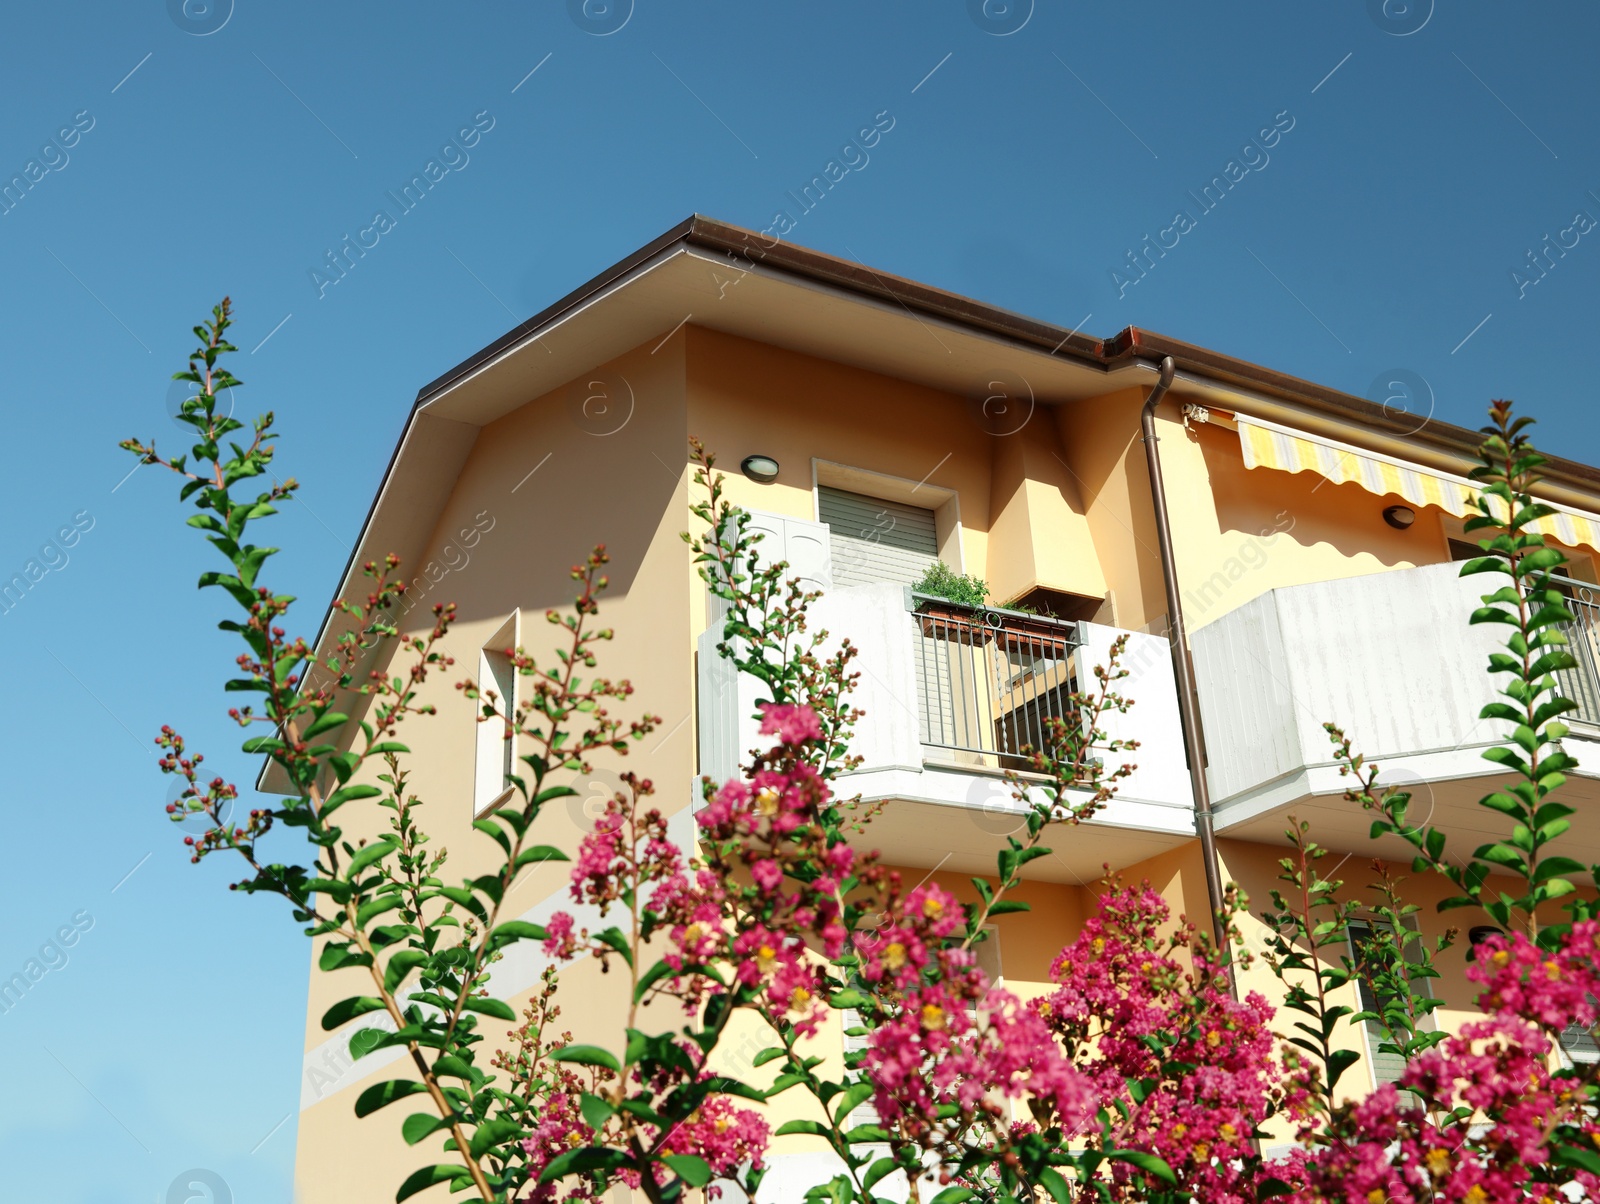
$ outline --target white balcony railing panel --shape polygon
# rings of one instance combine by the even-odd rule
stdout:
[[[894,583],[827,589],[808,611],[809,631],[829,633],[824,652],[832,652],[846,637],[859,651],[850,666],[860,677],[849,701],[867,713],[851,739],[850,753],[861,756],[865,766],[881,769],[921,769],[922,763],[910,630],[904,602],[904,588]],[[698,637],[698,669],[701,772],[721,781],[733,776],[749,759],[749,752],[771,741],[759,735],[757,703],[770,696],[764,684],[752,675],[736,673],[731,663],[717,654],[716,647],[722,638],[720,623]]]
[[[1367,759],[1400,762],[1425,779],[1464,776],[1481,770],[1479,752],[1500,734],[1495,723],[1477,718],[1481,707],[1494,696],[1495,686],[1485,668],[1489,652],[1502,646],[1506,629],[1497,625],[1468,626],[1469,615],[1499,582],[1493,576],[1459,578],[1459,565],[1448,563],[1273,590],[1198,630],[1191,637],[1208,748],[1210,784],[1220,811],[1277,781],[1331,766],[1334,752],[1322,724],[1338,722]]]
[[[1129,673],[1112,688],[1135,704],[1125,714],[1106,713],[1100,725],[1109,739],[1134,739],[1141,744],[1133,753],[1109,755],[1108,760],[1132,762],[1137,767],[1118,787],[1119,800],[1193,810],[1193,797],[1184,747],[1169,640],[1161,636],[1122,630],[1089,622],[1079,623],[1081,644],[1076,651],[1078,688],[1087,694],[1098,690],[1093,668],[1107,664],[1111,645],[1120,636],[1127,635],[1127,643],[1118,665]]]
[[[863,758],[859,771],[840,781],[840,792],[872,799],[895,799],[981,810],[1008,796],[998,777],[998,753],[925,745],[926,617],[908,611],[905,590],[896,584],[830,588],[811,606],[810,629],[829,632],[825,650],[847,637],[859,651],[850,668],[860,676],[850,701],[867,712],[851,739],[850,752]],[[1126,715],[1107,715],[1104,726],[1112,738],[1138,739],[1142,747],[1128,757],[1138,767],[1097,823],[1167,836],[1192,834],[1192,801],[1179,722],[1170,655],[1166,639],[1132,632],[1123,662],[1131,674],[1117,688],[1136,702]],[[765,685],[749,674],[739,674],[715,652],[721,628],[703,632],[698,644],[700,771],[722,781],[732,776],[764,740],[758,733],[756,703],[767,696]],[[1105,663],[1111,642],[1124,632],[1094,624],[1063,627],[1070,637],[1069,661],[1050,661],[1042,678],[1054,690],[1092,682],[1094,665]],[[1026,691],[1012,682],[1017,698]],[[974,665],[988,664],[974,653]]]

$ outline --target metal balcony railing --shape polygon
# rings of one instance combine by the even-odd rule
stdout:
[[[1562,694],[1577,703],[1577,710],[1569,714],[1568,718],[1600,726],[1600,586],[1564,578],[1552,578],[1567,596],[1567,607],[1575,617],[1573,623],[1561,625],[1569,643],[1569,648],[1577,663],[1575,667],[1557,672],[1556,677]]]
[[[1024,768],[1023,747],[1044,747],[1046,719],[1066,717],[1068,695],[1076,688],[1072,654],[1079,642],[1077,624],[1000,609],[964,607],[930,595],[909,593],[922,743],[929,748],[949,750],[955,760],[995,768]]]

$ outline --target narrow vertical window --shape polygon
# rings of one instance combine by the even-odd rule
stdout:
[[[480,814],[499,801],[509,788],[509,780],[517,771],[517,741],[506,737],[506,724],[495,718],[476,723],[476,768],[474,788],[474,815]],[[505,715],[514,715],[517,704],[517,675],[508,652],[519,644],[519,611],[514,611],[480,648],[478,683],[483,694],[494,693],[496,710]]]

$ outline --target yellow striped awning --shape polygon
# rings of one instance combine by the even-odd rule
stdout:
[[[1311,471],[1335,483],[1354,482],[1377,496],[1394,495],[1417,507],[1436,507],[1460,519],[1476,515],[1477,488],[1467,479],[1412,465],[1376,453],[1240,415],[1236,418],[1246,469],[1264,467],[1290,472]],[[1600,518],[1557,506],[1556,512],[1537,521],[1539,532],[1569,546],[1583,545],[1600,551]]]

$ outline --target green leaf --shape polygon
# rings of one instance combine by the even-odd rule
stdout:
[[[401,1126],[402,1136],[408,1145],[415,1145],[426,1137],[435,1132],[449,1127],[452,1119],[429,1113],[416,1113],[408,1116]]]
[[[514,920],[501,924],[493,930],[488,947],[491,952],[496,951],[519,940],[532,940],[543,941],[547,936],[546,930],[541,926],[526,921]]]
[[[479,819],[474,821],[472,827],[490,836],[500,844],[504,852],[509,856],[511,852],[511,842],[505,831],[501,825],[488,819]]]
[[[892,1157],[880,1157],[872,1163],[862,1177],[862,1186],[869,1190],[882,1179],[897,1170],[897,1164]]]
[[[702,1187],[711,1181],[712,1173],[709,1164],[702,1158],[691,1155],[665,1155],[660,1160],[670,1167],[686,1183],[693,1187]]]
[[[484,1122],[477,1127],[470,1140],[470,1152],[474,1158],[481,1159],[492,1147],[500,1147],[526,1134],[526,1130],[516,1122],[507,1118],[495,1118]]]
[[[605,1123],[617,1110],[610,1103],[602,1098],[590,1093],[583,1093],[580,1098],[580,1110],[586,1123],[597,1132],[602,1129]]]
[[[863,1081],[849,1084],[843,1093],[842,1097],[834,1112],[835,1123],[843,1123],[850,1113],[873,1095],[875,1086],[870,1082]]]
[[[470,1181],[470,1175],[464,1167],[446,1164],[437,1164],[422,1168],[410,1175],[402,1184],[395,1197],[397,1204],[436,1184],[461,1180]]]
[[[1475,856],[1487,861],[1510,867],[1520,868],[1524,863],[1524,858],[1522,852],[1505,843],[1499,842],[1483,847],[1476,851]]]
[[[636,1004],[641,1001],[653,986],[662,980],[681,974],[683,970],[675,969],[664,960],[655,962],[640,978],[633,994],[633,1000]]]
[[[618,952],[631,967],[633,963],[633,955],[628,937],[617,927],[613,926],[593,935],[594,938]]]
[[[622,1068],[615,1056],[597,1045],[567,1045],[553,1052],[551,1056],[556,1061],[603,1067],[620,1074]]]
[[[474,1084],[481,1082],[485,1076],[473,1066],[462,1058],[454,1055],[443,1055],[434,1062],[433,1069],[436,1077],[455,1077]]]
[[[1600,1153],[1580,1147],[1562,1143],[1556,1145],[1552,1153],[1552,1161],[1558,1165],[1587,1171],[1600,1176]]]
[[[991,905],[988,915],[991,917],[1018,912],[1026,912],[1031,910],[1031,904],[1021,900],[1003,899]]]
[[[572,1174],[601,1170],[616,1170],[627,1166],[631,1160],[624,1151],[602,1147],[590,1146],[572,1150],[558,1156],[549,1163],[539,1177],[539,1183],[553,1182]]]
[[[349,716],[340,712],[328,711],[315,720],[302,734],[302,739],[309,739],[339,726],[348,721]]]
[[[359,1119],[375,1112],[391,1103],[414,1094],[425,1093],[427,1089],[422,1082],[403,1080],[392,1080],[376,1084],[362,1091],[355,1104],[355,1114]]]
[[[381,914],[399,907],[403,905],[404,899],[399,893],[393,893],[371,900],[359,908],[357,915],[357,925],[364,930],[372,919]]]
[[[503,1001],[489,996],[469,995],[462,1005],[465,1010],[470,1011],[506,1021],[515,1022],[517,1018],[515,1011]]]
[[[348,783],[349,779],[360,764],[361,758],[352,752],[343,752],[328,757],[328,763],[333,767],[341,785]]]
[[[972,1190],[962,1187],[949,1187],[940,1192],[932,1200],[929,1204],[961,1204],[977,1198]]]
[[[353,996],[338,1002],[326,1011],[321,1021],[324,1031],[331,1031],[340,1027],[352,1019],[370,1012],[384,1010],[385,1006],[380,998],[366,996]]]
[[[429,960],[428,954],[420,949],[403,949],[394,953],[390,958],[385,968],[384,989],[392,995],[400,984],[411,971]]]
[[[364,870],[399,847],[398,841],[388,836],[362,847],[353,857],[346,873],[346,878],[353,880]]]
[[[1177,1175],[1166,1161],[1155,1155],[1142,1150],[1122,1149],[1107,1151],[1105,1155],[1107,1159],[1125,1162],[1175,1187],[1177,1183]]]
[[[1327,1073],[1330,1090],[1349,1067],[1359,1061],[1361,1055],[1357,1051],[1351,1050],[1335,1050],[1329,1055],[1327,1065]]]
[[[514,864],[514,870],[519,870],[527,865],[551,861],[567,861],[571,859],[561,850],[551,846],[531,846],[519,853]]]
[[[829,1136],[829,1129],[819,1122],[812,1120],[797,1119],[782,1123],[774,1132],[774,1136],[802,1135]]]
[[[1044,1167],[1039,1172],[1037,1177],[1040,1184],[1045,1187],[1056,1204],[1073,1204],[1073,1197],[1071,1189],[1067,1182],[1061,1174],[1052,1168]]]
[[[343,787],[330,795],[322,809],[322,815],[325,817],[334,810],[348,802],[366,798],[381,796],[384,792],[378,787],[367,782]]]
[[[1563,856],[1554,856],[1545,859],[1538,864],[1533,875],[1533,881],[1537,883],[1544,882],[1558,875],[1581,874],[1588,868],[1578,861]]]
[[[348,943],[333,942],[325,945],[319,958],[319,970],[328,971],[355,966],[369,966],[372,962],[371,956],[354,948]]]

